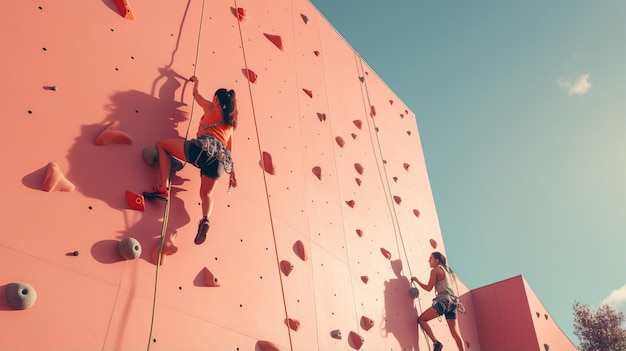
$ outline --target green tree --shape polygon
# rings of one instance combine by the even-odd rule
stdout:
[[[591,310],[590,306],[575,301],[573,306],[574,312],[574,333],[580,340],[579,350],[584,351],[626,351],[626,330],[621,326],[624,322],[625,318],[623,313],[617,311],[608,305],[604,304],[598,308],[595,312]]]

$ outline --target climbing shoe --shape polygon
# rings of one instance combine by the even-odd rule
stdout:
[[[199,222],[197,234],[194,240],[194,244],[198,245],[202,244],[206,239],[206,235],[210,225],[209,220],[205,217]]]
[[[167,190],[164,186],[160,185],[155,187],[149,191],[143,192],[144,196],[150,199],[158,199],[164,201],[168,201],[168,192]]]
[[[439,342],[437,342],[433,344],[433,351],[441,351],[443,348],[443,344]]]

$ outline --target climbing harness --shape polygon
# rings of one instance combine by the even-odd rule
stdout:
[[[195,142],[206,154],[207,158],[203,165],[201,161],[202,153],[198,154],[195,160],[193,160],[193,164],[198,167],[201,167],[205,164],[210,164],[217,161],[223,164],[225,172],[229,174],[233,172],[234,166],[230,151],[216,138],[213,135],[205,134],[198,137]]]

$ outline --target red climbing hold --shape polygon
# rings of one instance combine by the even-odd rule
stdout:
[[[411,131],[406,131],[409,136],[411,136]]]
[[[321,55],[320,54],[320,52],[316,50],[315,49],[314,54],[317,56]]]
[[[285,320],[285,324],[291,329],[297,332],[300,326],[300,322],[298,320],[290,318],[286,318]]]
[[[305,89],[303,88],[302,90],[311,98],[313,98],[313,92],[311,90]]]
[[[400,113],[400,117],[403,118],[404,118],[404,114]]]
[[[432,248],[435,249],[436,249],[437,245],[437,243],[434,239],[430,239],[430,241],[429,241]]]
[[[398,177],[393,176],[395,177],[393,177],[394,182],[397,182],[398,181]]]
[[[303,242],[300,240],[298,240],[294,245],[294,251],[296,254],[301,260],[305,261],[308,259],[307,255]]]
[[[318,118],[321,122],[326,120],[326,114],[324,113],[320,113],[318,112],[317,114]]]
[[[363,175],[364,170],[363,166],[358,163],[355,163],[354,166],[355,170],[361,175]]]
[[[408,171],[410,166],[408,163],[404,163],[403,166],[405,169],[406,170]]]
[[[367,276],[361,276],[361,281],[362,279],[363,283],[367,284],[369,279]]]
[[[351,331],[349,335],[349,343],[351,347],[357,350],[361,349],[362,345],[363,345],[364,341],[363,337]]]
[[[268,341],[260,340],[259,340],[256,345],[260,350],[261,351],[281,351],[281,349],[273,343]]]
[[[354,120],[353,122],[358,129],[362,129],[362,121],[360,120]]]
[[[394,201],[399,205],[400,204],[402,200],[400,196],[393,196]]]
[[[338,145],[342,148],[344,147],[345,142],[343,138],[339,136],[338,135],[335,139]]]
[[[356,229],[356,232],[359,237],[362,237],[363,235],[363,231],[360,229]]]
[[[381,252],[385,258],[386,257],[389,261],[390,260],[392,255],[391,254],[389,251],[384,248],[381,248]]]
[[[292,271],[294,267],[289,261],[284,260],[280,262],[280,268],[283,273],[285,276],[289,276],[289,275]]]
[[[355,178],[355,180],[358,186],[360,186],[362,182],[359,178]]]
[[[272,161],[272,156],[268,153],[264,151],[262,153],[262,158],[261,163],[262,167],[268,174],[275,175],[275,166]]]
[[[416,217],[419,217],[420,215],[420,211],[416,209],[414,209],[413,212]]]
[[[140,211],[145,211],[145,200],[143,196],[134,192],[126,191],[125,195],[129,206],[132,209]]]
[[[129,20],[134,20],[135,18],[129,3],[128,0],[115,0],[115,3],[122,17],[123,17]]]
[[[244,8],[238,7],[240,8],[231,8],[232,11],[234,16],[241,22],[246,20],[247,18],[246,11]]]
[[[374,325],[374,321],[371,319],[365,316],[362,316],[361,319],[360,323],[362,328],[367,331],[368,330],[370,330]]]
[[[283,51],[283,44],[282,39],[279,35],[275,35],[264,33],[265,37],[269,40],[278,48],[282,51]]]
[[[355,133],[351,133],[351,136],[354,138],[352,139],[356,139],[357,135]]]
[[[244,75],[251,83],[255,83],[258,77],[258,75],[253,71],[249,69],[245,68],[241,70],[242,71]]]
[[[301,13],[301,17],[306,25],[307,23],[308,25],[309,19],[306,15],[302,14]]]
[[[371,106],[370,111],[370,113],[371,117],[375,117],[376,115],[376,111],[375,106]]]
[[[312,171],[319,180],[323,180],[322,179],[321,167],[317,166],[313,167]]]
[[[352,208],[354,208],[355,204],[355,201],[353,200],[348,200],[350,201],[346,201],[346,204]]]
[[[390,105],[394,105],[393,104],[394,101],[390,99],[389,101]]]

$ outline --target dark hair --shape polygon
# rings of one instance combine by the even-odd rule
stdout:
[[[222,88],[219,88],[215,93],[220,103],[220,106],[223,112],[223,120],[225,124],[232,126],[235,128],[237,127],[237,117],[238,113],[236,103],[235,91]]]
[[[453,273],[453,272],[451,268],[447,266],[447,260],[445,256],[442,253],[438,252],[433,252],[432,254],[434,258],[438,260],[443,267],[451,273]]]

